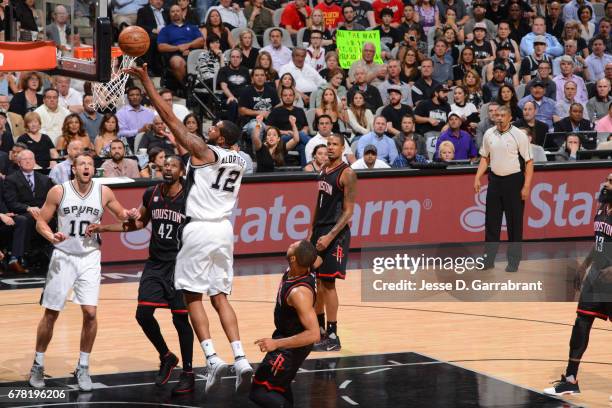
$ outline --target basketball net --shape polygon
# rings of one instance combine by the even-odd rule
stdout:
[[[118,57],[112,57],[111,77],[110,81],[102,83],[100,82],[92,82],[92,89],[93,101],[91,105],[92,109],[96,110],[113,109],[122,104],[126,83],[130,75],[124,71],[135,66],[137,57],[134,57],[123,54],[119,64]]]

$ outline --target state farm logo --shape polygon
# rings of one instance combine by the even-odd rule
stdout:
[[[150,224],[145,228],[140,230],[128,232],[124,232],[120,234],[120,238],[123,245],[128,248],[132,250],[140,250],[148,248],[150,238],[151,234],[151,226]]]
[[[485,228],[486,204],[486,195],[488,186],[485,186],[480,189],[481,192],[474,194],[475,206],[469,207],[462,212],[460,216],[460,221],[461,225],[466,231],[473,232],[482,232]],[[506,230],[506,220],[504,215],[502,222],[502,230]]]

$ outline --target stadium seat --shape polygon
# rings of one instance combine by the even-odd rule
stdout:
[[[284,8],[279,8],[281,9],[276,9],[273,14],[273,22],[274,26],[279,27],[280,27],[281,19]]]
[[[316,111],[315,109],[309,109],[305,111],[305,113],[309,130],[309,134],[313,136],[317,133],[314,129],[314,122]]]

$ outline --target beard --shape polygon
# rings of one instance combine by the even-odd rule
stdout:
[[[440,96],[439,95],[438,100],[440,104],[444,104],[448,102],[448,97],[446,96]]]
[[[612,191],[608,190],[604,185],[601,190],[598,199],[599,202],[603,204],[612,204]]]

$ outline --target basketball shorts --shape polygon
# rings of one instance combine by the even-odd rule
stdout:
[[[293,401],[291,390],[291,384],[295,377],[298,370],[310,352],[311,348],[291,349],[277,350],[267,353],[255,373],[253,380],[253,386],[265,387],[269,391],[274,391],[280,393],[289,401]]]
[[[595,268],[591,268],[583,283],[577,310],[577,314],[596,317],[605,320],[610,319],[612,322],[612,284],[610,281],[610,276],[605,277]]]
[[[152,260],[148,260],[145,264],[143,273],[140,280],[138,296],[138,305],[167,308],[180,313],[186,313],[187,309],[184,300],[182,291],[174,289],[174,277],[175,261],[165,262]]]
[[[69,254],[58,249],[54,249],[50,262],[46,280],[40,302],[43,307],[57,311],[63,310],[65,302],[71,289],[73,290],[71,298],[72,302],[81,305],[97,306],[101,279],[101,251],[95,250],[86,254]]]
[[[335,238],[326,249],[322,251],[318,251],[318,255],[322,258],[322,263],[316,272],[317,279],[325,280],[345,279],[346,275],[346,270],[348,259],[348,254],[350,247],[350,229],[347,225]],[[315,246],[318,239],[329,232],[333,228],[333,224],[329,226],[324,226],[316,227],[313,232],[311,242]]]
[[[216,221],[212,222],[191,220],[183,226],[181,234],[181,247],[177,256],[174,281],[176,290],[182,290],[214,296],[221,293],[230,294],[233,280],[233,247],[234,243],[233,226],[229,220]]]

